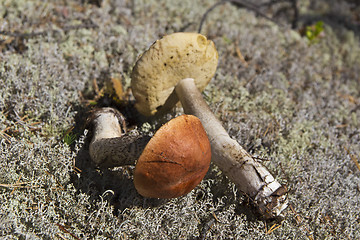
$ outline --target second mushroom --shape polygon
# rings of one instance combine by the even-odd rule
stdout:
[[[171,120],[158,129],[153,137],[149,141],[149,138],[140,134],[128,134],[125,130],[124,118],[116,109],[110,108],[102,108],[95,111],[90,120],[93,126],[93,136],[89,146],[89,151],[91,159],[97,166],[107,168],[136,164],[134,174],[134,185],[139,194],[145,197],[162,198],[174,198],[187,194],[200,183],[209,169],[211,158],[211,149],[209,140],[203,127],[199,119],[192,115],[182,115]]]
[[[131,85],[136,102],[136,107],[140,113],[149,116],[164,112],[172,108],[180,100],[185,113],[197,116],[201,121],[205,129],[211,144],[212,160],[229,179],[236,184],[237,188],[252,199],[261,214],[266,218],[272,218],[280,216],[288,204],[287,195],[287,190],[272,176],[268,170],[257,161],[235,140],[230,137],[219,120],[215,117],[202,97],[201,93],[214,75],[217,67],[218,54],[213,42],[209,40],[203,35],[195,33],[173,33],[158,40],[138,59],[131,76],[132,81]]]

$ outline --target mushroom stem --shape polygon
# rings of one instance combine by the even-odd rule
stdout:
[[[286,208],[288,203],[287,198],[287,191],[270,173],[267,169],[258,162],[235,140],[230,137],[218,119],[214,115],[206,103],[195,84],[194,79],[187,78],[180,81],[175,88],[176,93],[181,102],[185,113],[197,116],[201,121],[206,131],[209,138],[212,150],[212,160],[229,179],[234,182],[238,189],[247,195],[253,200],[259,211],[265,218],[272,218],[281,216],[282,211]]]
[[[94,113],[91,118],[91,121],[93,125],[93,137],[89,146],[89,151],[92,161],[98,166],[106,168],[129,165],[134,165],[136,160],[139,158],[150,138],[139,134],[137,132],[133,133],[127,133],[125,126],[125,119],[118,111],[112,108],[101,108]]]

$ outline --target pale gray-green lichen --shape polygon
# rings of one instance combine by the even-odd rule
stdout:
[[[138,56],[162,35],[178,31],[196,31],[202,14],[216,1],[145,1],[103,0],[100,8],[85,1],[67,1],[66,5],[62,2],[46,1],[0,0],[0,31],[29,33],[41,31],[45,34],[16,41],[11,36],[0,35],[0,53],[0,218],[0,236],[8,239],[39,238],[43,239],[72,238],[62,227],[79,238],[156,239],[242,239],[355,239],[359,238],[360,190],[360,172],[352,160],[360,158],[359,94],[360,63],[359,30],[345,29],[340,23],[352,18],[360,10],[349,1],[298,1],[300,13],[309,17],[317,17],[325,22],[325,35],[314,45],[296,32],[278,26],[243,8],[238,8],[228,3],[217,8],[208,15],[202,32],[215,42],[220,60],[216,75],[204,92],[205,98],[232,137],[239,141],[251,154],[268,160],[263,162],[290,190],[289,198],[294,208],[278,229],[269,234],[265,232],[272,225],[256,219],[249,209],[246,198],[213,165],[201,184],[187,196],[170,200],[145,199],[139,196],[132,184],[132,169],[123,168],[123,174],[112,170],[102,171],[87,166],[87,141],[83,136],[71,147],[58,140],[74,123],[81,105],[79,91],[84,93],[85,97],[94,95],[92,82],[95,78],[101,88],[108,76],[121,76],[124,86],[129,86],[131,70]],[[246,68],[237,55],[236,46],[248,62]],[[60,30],[78,24],[88,24],[88,27]],[[334,11],[338,21],[334,21],[326,14],[330,11]],[[143,131],[154,130],[157,123],[151,123]],[[74,161],[81,171],[73,170]],[[345,12],[348,18],[340,18]],[[17,182],[24,184],[15,188]]]

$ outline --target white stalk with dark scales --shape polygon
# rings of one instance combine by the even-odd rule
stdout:
[[[218,119],[214,115],[202,97],[194,82],[194,79],[188,78],[180,81],[175,88],[177,94],[183,107],[185,113],[197,116],[201,121],[207,133],[212,149],[212,160],[237,187],[241,191],[253,199],[254,203],[258,206],[258,210],[265,216],[269,218],[280,215],[283,210],[287,207],[287,201],[286,190],[271,174],[265,167],[258,162],[235,140],[230,137]]]

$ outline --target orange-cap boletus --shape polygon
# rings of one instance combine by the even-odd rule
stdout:
[[[207,172],[210,165],[211,157],[211,149],[209,141],[205,131],[200,121],[197,117],[190,115],[181,115],[163,125],[149,141],[137,162],[134,174],[134,183],[137,190],[142,196],[156,198],[173,198],[185,195],[201,182]]]

